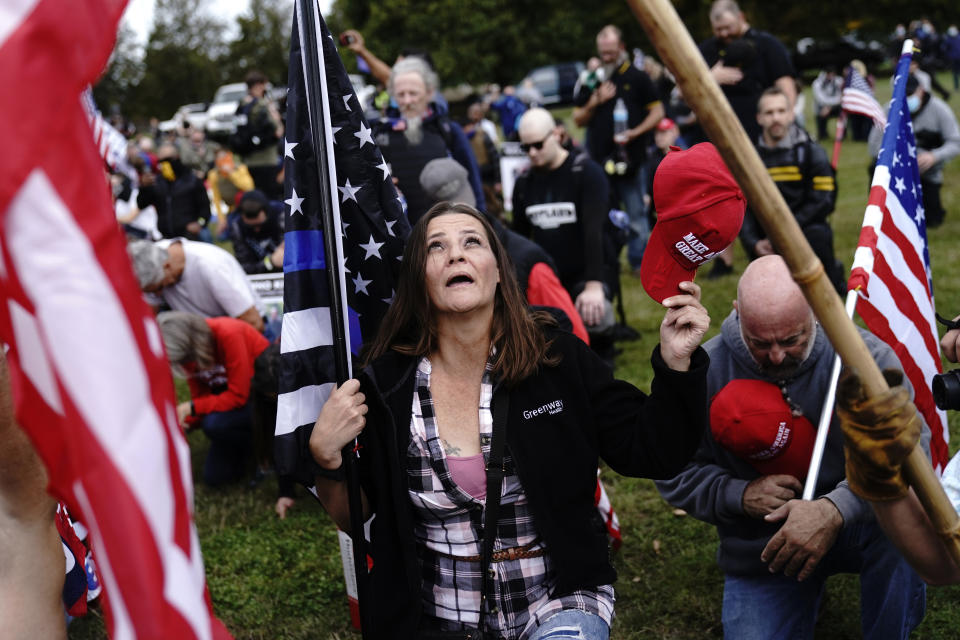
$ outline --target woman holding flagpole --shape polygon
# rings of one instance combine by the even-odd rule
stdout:
[[[369,363],[356,380],[349,380],[332,392],[316,422],[310,440],[311,453],[323,471],[316,484],[319,498],[340,528],[350,528],[346,486],[341,476],[341,449],[358,437],[360,473],[366,516],[375,514],[370,531],[373,566],[361,606],[367,605],[365,637],[448,638],[485,637],[523,638],[607,638],[613,614],[615,573],[608,559],[606,535],[593,504],[598,456],[623,475],[665,478],[679,472],[696,448],[706,424],[705,375],[709,359],[698,345],[710,323],[696,284],[681,282],[678,294],[664,299],[666,313],[652,358],[655,372],[651,396],[613,377],[611,370],[574,335],[559,331],[547,314],[531,313],[525,305],[505,251],[483,215],[467,205],[442,202],[427,212],[414,228],[406,246],[395,299],[367,356]]]

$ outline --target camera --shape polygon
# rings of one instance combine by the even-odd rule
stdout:
[[[353,43],[356,39],[354,36],[344,33],[340,35],[339,39],[342,45],[347,46]]]
[[[960,410],[960,369],[955,369],[941,374],[934,375],[931,387],[935,405],[942,410]],[[955,320],[948,319],[935,312],[936,321],[950,331],[960,329],[960,317]]]
[[[934,401],[937,407],[942,410],[960,410],[960,369],[955,369],[933,376],[932,385],[932,390]]]

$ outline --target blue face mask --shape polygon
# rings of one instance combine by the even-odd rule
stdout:
[[[909,95],[906,100],[908,108],[911,113],[916,113],[920,106],[921,100],[919,96],[915,95]]]

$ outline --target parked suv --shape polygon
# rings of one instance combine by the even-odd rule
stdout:
[[[584,69],[584,64],[580,62],[570,62],[550,65],[536,68],[529,72],[518,86],[522,86],[529,79],[543,97],[543,105],[552,105],[569,104],[573,102],[573,92],[581,71]]]
[[[236,132],[237,125],[236,112],[240,102],[247,93],[246,83],[233,83],[221,86],[216,92],[213,100],[207,112],[206,130],[209,136],[223,138]]]

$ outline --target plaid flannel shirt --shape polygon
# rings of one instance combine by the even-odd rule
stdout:
[[[423,581],[422,594],[425,615],[438,619],[441,627],[453,629],[478,626],[481,598],[480,563],[446,557],[480,555],[485,502],[474,498],[454,483],[448,468],[442,442],[439,436],[430,388],[431,365],[427,358],[422,358],[417,369],[411,424],[411,439],[407,454],[409,494],[415,513],[415,531]],[[487,597],[485,627],[508,638],[524,640],[550,616],[563,610],[580,610],[598,615],[609,625],[612,621],[615,596],[611,585],[581,590],[559,597],[552,597],[556,581],[549,554],[538,557],[491,563],[494,574]],[[542,546],[509,450],[504,451],[506,474],[504,479],[494,550],[533,544],[535,549]],[[479,413],[481,449],[486,463],[489,459],[492,427],[491,401],[493,388],[491,380],[492,363],[488,361],[481,385]]]

